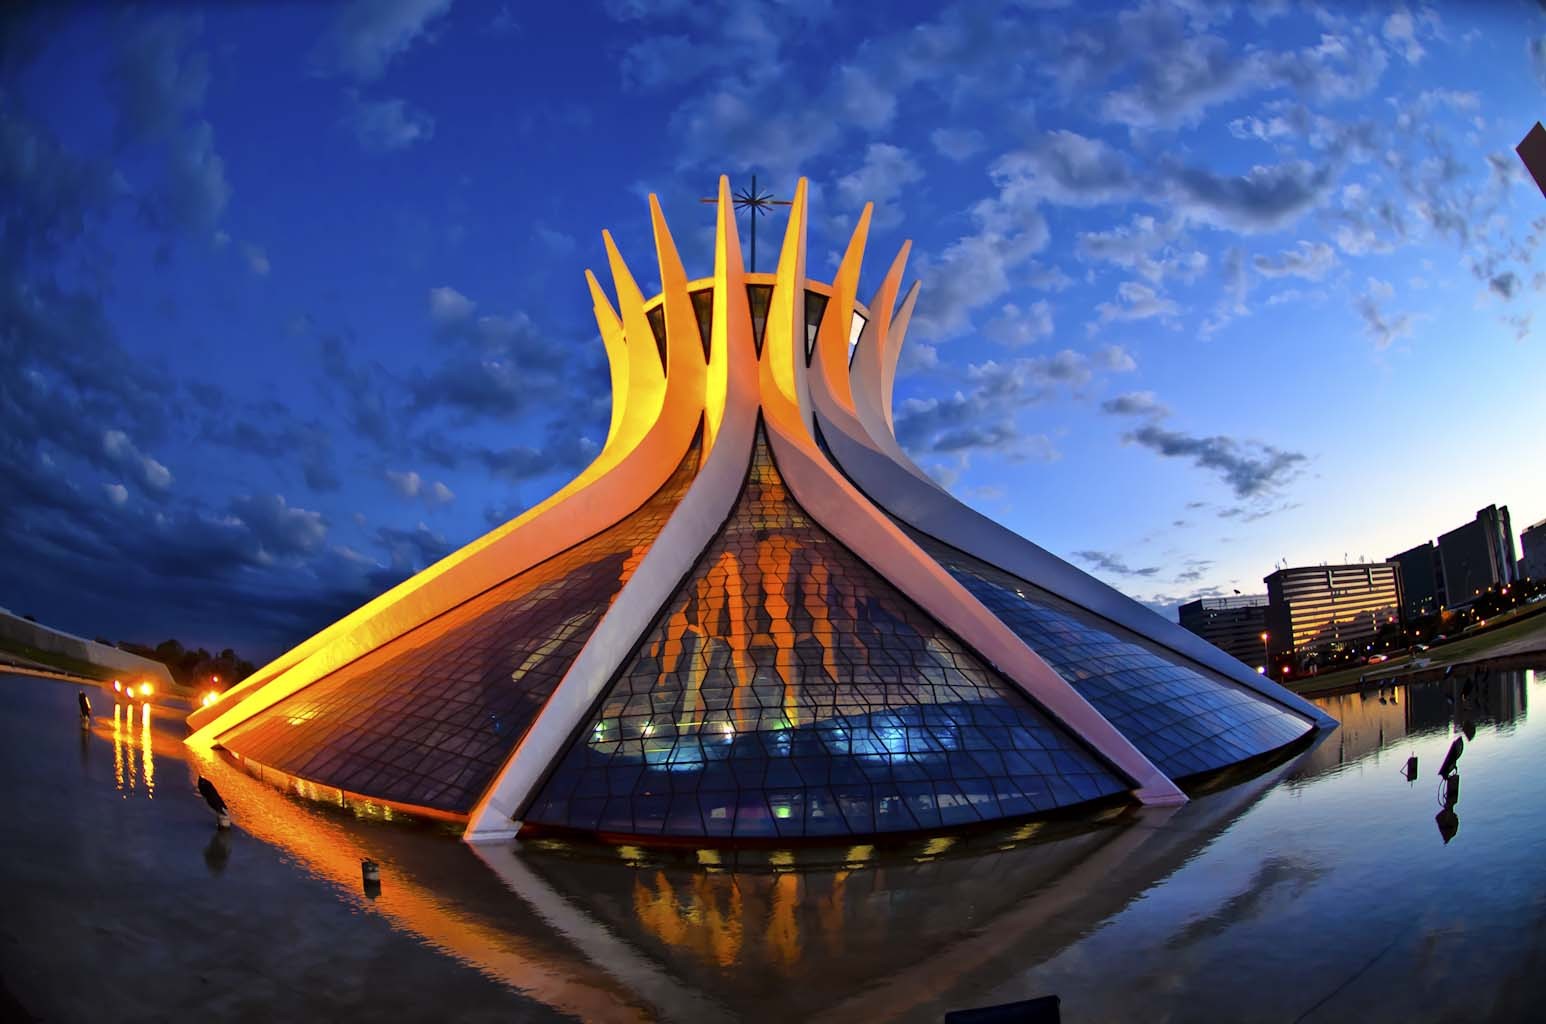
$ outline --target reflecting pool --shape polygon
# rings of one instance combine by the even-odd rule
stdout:
[[[44,936],[54,951],[105,926],[173,947],[182,941],[204,975],[283,999],[286,985],[299,991],[288,1013],[402,1020],[553,1015],[590,1020],[939,1020],[946,1010],[1059,994],[1065,1020],[1532,1020],[1546,988],[1546,808],[1534,770],[1546,752],[1546,724],[1528,708],[1546,697],[1546,673],[1510,670],[1330,697],[1318,702],[1344,724],[1314,747],[1247,777],[1221,780],[1183,807],[874,846],[795,850],[665,852],[549,841],[470,848],[432,826],[390,820],[387,808],[341,808],[269,787],[220,757],[191,761],[173,712],[100,715],[88,734],[69,721],[73,691],[41,680],[0,679],[12,708],[0,725],[8,781],[0,814],[24,828],[25,866],[7,856],[0,869],[19,911],[0,927],[19,941],[0,943],[0,974],[25,1007],[70,1019],[78,1005],[35,947]],[[242,1009],[186,978],[187,964],[164,956],[136,964],[138,1005],[151,1016],[180,1008]],[[213,780],[231,805],[237,828],[221,834],[190,786],[199,773]],[[365,857],[381,864],[380,892],[365,893],[359,870]],[[1438,771],[1457,737],[1463,741],[1452,783]]]

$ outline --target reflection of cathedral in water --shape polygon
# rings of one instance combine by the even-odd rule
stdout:
[[[1459,671],[1448,679],[1360,691],[1323,698],[1318,702],[1343,725],[1330,741],[1320,745],[1306,759],[1303,773],[1306,777],[1361,759],[1400,737],[1452,732],[1471,734],[1486,724],[1506,731],[1525,716],[1531,671]]]

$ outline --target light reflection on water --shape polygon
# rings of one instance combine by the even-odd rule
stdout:
[[[1533,786],[1546,728],[1527,714],[1544,681],[1531,672],[1507,672],[1337,696],[1317,701],[1344,724],[1315,747],[1250,779],[1201,795],[1179,810],[1131,814],[1088,828],[1030,827],[991,836],[945,837],[901,849],[859,846],[829,854],[825,866],[808,867],[805,854],[765,851],[739,863],[726,851],[657,852],[552,842],[469,848],[435,828],[368,820],[285,797],[220,758],[189,762],[224,792],[240,829],[280,849],[359,908],[560,1011],[588,1019],[939,1019],[944,1010],[1058,993],[1070,1019],[1351,1019],[1506,1018],[1541,993],[1541,936],[1546,933],[1546,869],[1537,851],[1546,811]],[[1459,800],[1445,810],[1438,765],[1456,735],[1465,737]],[[134,722],[114,719],[115,779],[134,789]],[[367,856],[383,866],[379,899],[362,893],[359,864]],[[155,778],[148,717],[138,745],[147,791]],[[212,873],[225,870],[229,853],[217,834],[204,855]],[[1401,773],[1411,755],[1420,763],[1414,781]]]
[[[144,793],[148,799],[154,799],[155,791],[154,735],[152,724],[152,706],[148,703],[140,706],[138,714],[133,704],[122,704],[115,701],[113,707],[112,739],[114,750],[114,776],[116,788],[125,799],[136,792],[143,775]],[[83,744],[82,753],[83,765],[87,756],[87,749]],[[136,729],[135,718],[140,718],[140,726]]]

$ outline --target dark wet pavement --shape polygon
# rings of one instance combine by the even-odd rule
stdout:
[[[471,849],[437,828],[389,820],[381,808],[343,809],[282,794],[217,758],[190,765],[178,713],[113,719],[111,702],[92,697],[100,715],[90,735],[76,727],[74,687],[47,680],[0,676],[0,762],[5,769],[0,976],[22,1007],[47,1020],[270,1019],[935,1020],[951,1009],[1058,993],[1066,1020],[1532,1020],[1546,989],[1546,805],[1539,778],[1546,728],[1528,706],[1546,697],[1546,678],[1514,671],[1321,700],[1345,724],[1312,750],[1197,798],[1175,813],[1129,815],[1082,828],[1048,825],[878,849],[864,845],[813,853],[762,851],[737,868],[723,851],[646,851],[548,843]],[[198,771],[212,777],[231,806],[238,827],[217,835],[211,813],[191,787]],[[1447,808],[1438,766],[1455,736],[1466,737],[1456,802]],[[363,894],[358,863],[367,856],[383,866],[380,896]],[[1409,754],[1420,758],[1414,782],[1401,774]]]

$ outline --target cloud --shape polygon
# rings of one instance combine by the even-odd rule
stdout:
[[[341,10],[318,58],[331,69],[365,83],[380,78],[392,61],[410,49],[416,41],[433,33],[432,25],[449,11],[453,0],[354,0]]]
[[[1129,354],[1118,346],[1108,346],[1088,355],[1067,349],[1051,355],[970,365],[967,370],[968,389],[944,397],[908,398],[899,405],[896,422],[898,440],[917,457],[933,454],[965,455],[978,451],[991,451],[1015,461],[1056,458],[1056,449],[1045,435],[1026,435],[1016,424],[1016,415],[1026,406],[1047,401],[1061,392],[1080,393],[1094,381],[1098,374],[1128,372],[1137,367]]]
[[[500,449],[482,449],[475,456],[490,473],[514,483],[522,483],[561,471],[577,472],[592,460],[600,450],[594,441],[575,431],[567,424],[551,424],[542,446],[516,445]]]
[[[319,512],[290,506],[282,494],[240,496],[230,503],[231,510],[257,541],[263,557],[294,558],[313,552],[321,545],[327,534],[326,522]]]
[[[1224,436],[1199,437],[1165,429],[1152,422],[1124,435],[1124,441],[1145,447],[1164,457],[1188,459],[1201,468],[1216,472],[1239,498],[1251,498],[1272,493],[1293,477],[1308,460],[1306,455],[1255,442],[1243,442]]]
[[[232,191],[226,179],[223,160],[214,150],[213,129],[207,121],[199,121],[187,129],[169,149],[163,186],[159,196],[159,207],[166,211],[174,225],[201,236],[210,232],[225,210]]]
[[[1546,35],[1526,39],[1526,47],[1531,67],[1537,81],[1546,90]]]
[[[399,472],[388,470],[385,474],[388,481],[402,497],[413,498],[419,495],[423,481],[417,472]]]
[[[1038,300],[1023,310],[1013,304],[1007,304],[1002,307],[1000,314],[987,324],[983,333],[993,340],[1010,347],[1020,347],[1031,345],[1054,334],[1054,324],[1050,305],[1045,300]]]
[[[141,452],[125,432],[118,430],[106,430],[102,436],[102,452],[112,464],[137,479],[148,490],[159,493],[167,490],[173,481],[172,473],[159,461]]]
[[[1521,287],[1522,283],[1518,275],[1511,271],[1507,271],[1491,278],[1488,283],[1489,289],[1495,294],[1506,301],[1511,300]]]
[[[1099,570],[1118,575],[1148,577],[1157,575],[1160,571],[1158,567],[1129,568],[1121,557],[1112,553],[1096,550],[1082,550],[1073,552],[1074,557],[1094,566]]]
[[[272,461],[280,466],[298,465],[307,488],[317,492],[331,492],[340,487],[333,447],[333,432],[317,420],[303,420],[295,416],[286,405],[276,402],[243,403],[239,398],[202,381],[190,389],[189,406],[204,397],[210,406],[198,416],[197,441]]]
[[[1393,50],[1402,55],[1408,63],[1415,64],[1420,63],[1425,55],[1426,51],[1417,39],[1416,25],[1410,12],[1403,8],[1387,16],[1382,27],[1382,35]]]
[[[352,90],[347,95],[345,121],[364,151],[374,154],[382,154],[402,150],[433,138],[436,123],[432,116],[400,99],[365,100]]]
[[[128,496],[128,491],[126,487],[120,483],[109,483],[103,485],[104,491],[111,502],[116,506],[122,506],[127,502]]]
[[[391,445],[397,435],[398,417],[388,405],[388,395],[395,393],[392,383],[378,367],[357,365],[351,359],[343,336],[329,333],[320,340],[323,374],[330,381],[335,393],[343,398],[343,409],[351,424],[360,435],[384,447]]]
[[[1230,132],[1235,138],[1244,140],[1249,139],[1265,142],[1273,142],[1295,135],[1295,130],[1288,120],[1280,116],[1274,116],[1264,119],[1254,116],[1247,116],[1231,121],[1228,126]]]
[[[375,542],[387,551],[393,568],[401,572],[418,572],[450,554],[453,548],[446,539],[421,522],[411,529],[383,526],[376,531]]]
[[[1160,284],[1168,277],[1176,277],[1188,283],[1195,280],[1208,266],[1208,257],[1204,252],[1179,249],[1174,244],[1180,233],[1180,224],[1162,223],[1151,215],[1136,215],[1128,225],[1116,227],[1104,232],[1083,232],[1078,236],[1077,249],[1081,257],[1105,262],[1136,272],[1153,284]]]
[[[1044,266],[1032,261],[1028,266],[1025,281],[1028,286],[1034,289],[1053,292],[1062,292],[1073,286],[1074,282],[1072,278],[1057,266]]]
[[[272,267],[263,247],[248,243],[243,246],[243,254],[250,271],[257,276],[268,276]]]
[[[455,494],[445,483],[438,481],[430,482],[415,471],[397,471],[387,470],[384,475],[393,490],[403,497],[410,499],[421,499],[431,506],[446,504],[454,500]]]
[[[1305,161],[1289,161],[1273,166],[1257,165],[1242,176],[1218,175],[1198,168],[1179,168],[1172,173],[1173,199],[1184,214],[1191,219],[1247,234],[1286,228],[1322,201],[1331,187],[1332,173],[1329,167],[1317,168]]]
[[[183,118],[202,107],[210,78],[208,55],[192,48],[200,29],[200,19],[161,15],[135,23],[118,36],[118,44],[108,73],[120,114],[117,133],[121,143],[171,137],[183,126]]]
[[[986,140],[982,132],[972,129],[948,128],[943,127],[934,130],[930,135],[930,141],[938,153],[955,162],[965,161],[983,150],[986,146]]]
[[[1388,317],[1380,308],[1379,303],[1392,299],[1395,290],[1389,283],[1369,277],[1366,291],[1355,300],[1355,308],[1364,320],[1366,332],[1378,350],[1384,350],[1396,341],[1411,334],[1414,324],[1413,315],[1404,313]]]
[[[1001,190],[1021,205],[1027,200],[1043,200],[1063,205],[1088,206],[1123,201],[1134,193],[1137,183],[1130,161],[1125,155],[1103,141],[1066,130],[1055,130],[1044,134],[1035,145],[1001,157],[992,165],[992,173]]]
[[[850,207],[857,208],[869,201],[875,202],[874,224],[879,228],[898,223],[902,216],[890,204],[902,193],[906,186],[923,177],[923,171],[906,151],[893,145],[878,142],[869,144],[862,165],[854,171],[838,179],[836,183],[836,193],[840,201]]]
[[[920,257],[916,270],[930,298],[915,314],[913,333],[924,340],[960,334],[970,326],[971,312],[1004,296],[1013,286],[1016,272],[1048,242],[1048,231],[1045,219],[1033,205],[1011,209],[1011,203],[1002,196],[979,203],[972,212],[979,228],[973,233],[960,237],[936,258]]]
[[[1179,25],[1148,26],[1142,43],[1147,58],[1135,84],[1109,93],[1100,104],[1101,115],[1107,120],[1135,129],[1172,128],[1196,123],[1206,108],[1231,99],[1251,87],[1258,73],[1257,56],[1214,35],[1177,36]],[[1164,10],[1155,5],[1124,13],[1123,20],[1151,15]]]
[[[539,221],[533,228],[533,232],[539,241],[548,249],[555,254],[566,255],[573,252],[576,247],[575,239],[571,235],[553,228]]]
[[[1116,321],[1136,321],[1154,318],[1171,319],[1178,316],[1182,310],[1174,300],[1158,295],[1149,285],[1127,280],[1118,286],[1118,303],[1103,302],[1097,305],[1097,321],[1087,325],[1092,332],[1100,326]]]
[[[1332,248],[1326,243],[1299,241],[1295,250],[1283,251],[1275,258],[1259,253],[1253,259],[1253,263],[1259,273],[1268,277],[1295,276],[1312,280],[1320,280],[1337,264],[1337,257]]]
[[[455,289],[449,286],[440,286],[429,289],[429,311],[431,319],[440,327],[459,325],[467,322],[472,318],[477,304]]]
[[[1109,414],[1162,418],[1170,415],[1170,409],[1160,402],[1154,392],[1145,390],[1125,393],[1106,400],[1101,403],[1101,410]]]

